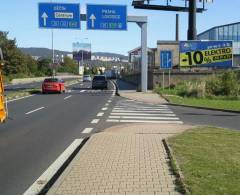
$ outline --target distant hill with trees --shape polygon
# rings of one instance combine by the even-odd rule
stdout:
[[[29,48],[18,48],[24,53],[33,56],[40,56],[42,58],[51,58],[52,56],[52,50],[47,48],[39,48],[31,47]],[[129,57],[120,54],[105,52],[93,52],[92,55],[103,57],[114,57],[127,60],[128,58]],[[55,55],[59,55],[59,56],[63,55],[65,56],[69,54],[72,54],[72,52],[58,50],[54,50],[55,54]]]

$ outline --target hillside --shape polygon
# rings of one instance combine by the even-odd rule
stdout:
[[[52,50],[47,48],[19,48],[23,53],[28,54],[32,56],[39,56],[43,58],[51,58],[52,54]],[[123,59],[128,59],[128,57],[120,54],[104,52],[94,52],[96,53],[92,53],[92,55],[108,57],[117,57]],[[56,56],[57,55],[64,55],[71,54],[71,52],[66,51],[54,50]]]

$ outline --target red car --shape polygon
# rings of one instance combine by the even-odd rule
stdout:
[[[63,80],[62,79],[54,78],[48,78],[46,79],[45,79],[42,85],[42,92],[43,94],[52,92],[65,93],[65,85]]]

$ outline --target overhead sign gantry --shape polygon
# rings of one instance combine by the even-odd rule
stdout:
[[[40,28],[48,29],[48,28],[52,29],[56,28],[63,29],[80,29],[80,21],[87,21],[87,30],[127,30],[127,23],[130,22],[136,23],[141,29],[141,92],[147,92],[148,80],[147,76],[148,74],[148,70],[147,47],[147,17],[143,16],[127,16],[127,5],[113,5],[91,4],[87,4],[87,14],[80,14],[80,4],[64,3],[39,3],[39,15],[38,19]],[[53,62],[54,60],[54,54],[53,56]],[[52,43],[53,46],[53,40]]]

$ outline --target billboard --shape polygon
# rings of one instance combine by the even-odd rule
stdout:
[[[186,68],[195,67],[206,67],[223,68],[227,68],[232,67],[233,61],[233,45],[232,41],[181,41],[179,46],[180,58],[180,67]]]
[[[91,44],[89,43],[82,43],[76,42],[74,43],[73,44],[73,59],[77,61],[87,60],[91,60]]]

